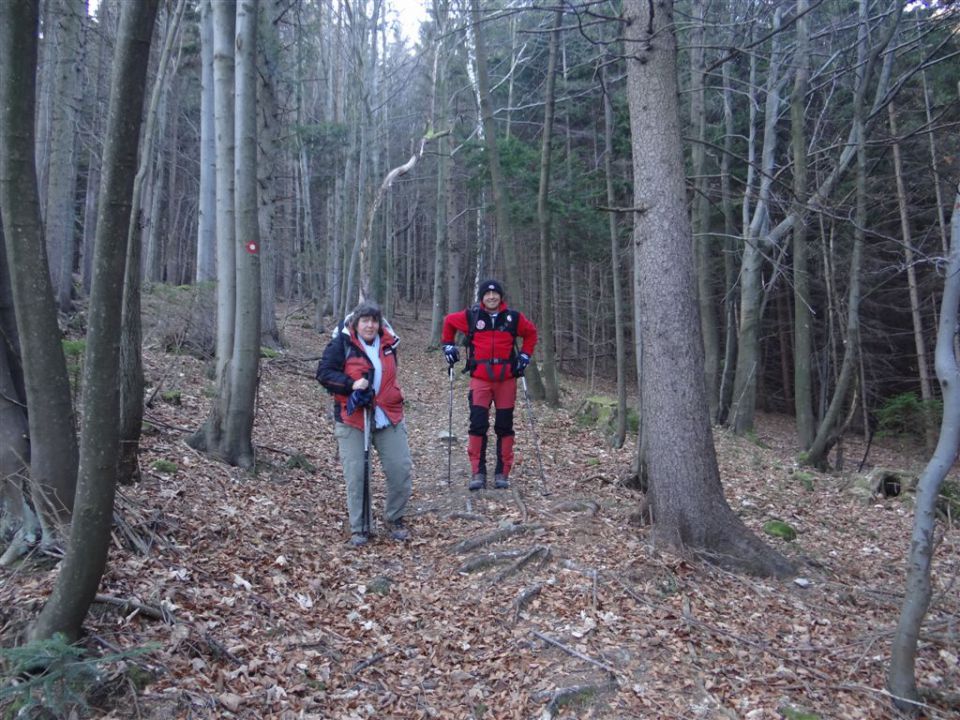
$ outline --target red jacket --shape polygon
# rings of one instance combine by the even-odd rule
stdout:
[[[353,382],[361,378],[366,378],[373,384],[373,365],[366,353],[368,349],[352,328],[341,323],[324,352],[315,377],[334,397],[334,420],[363,430],[364,414],[361,408],[348,415],[346,409],[347,401],[352,391]],[[403,419],[403,394],[397,383],[397,359],[396,350],[399,340],[385,325],[381,324],[380,337],[380,357],[382,368],[380,391],[375,395],[372,406],[383,410],[391,424],[396,425]]]
[[[466,335],[469,341],[467,369],[473,377],[486,380],[502,380],[514,377],[514,362],[516,355],[514,340],[518,337],[523,341],[519,351],[532,356],[537,340],[537,327],[519,311],[510,310],[505,303],[501,302],[495,319],[479,304],[459,312],[449,314],[443,319],[442,344],[453,344],[457,330]],[[476,318],[471,340],[470,315]]]

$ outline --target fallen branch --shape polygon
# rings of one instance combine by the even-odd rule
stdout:
[[[379,662],[387,657],[387,654],[383,653],[378,653],[373,656],[354,665],[353,669],[350,671],[351,675],[355,675],[367,668]]]
[[[547,643],[556,647],[568,654],[589,663],[606,671],[615,676],[617,671],[609,665],[600,661],[594,659],[576,650],[565,645],[559,641],[549,637],[535,630],[531,630],[531,634]]]
[[[521,524],[517,525],[512,525],[481,536],[466,538],[453,547],[453,551],[459,553],[464,553],[480,547],[498,542],[510,537],[542,529],[542,525],[530,525]]]
[[[173,619],[167,611],[161,607],[146,604],[134,599],[127,599],[105,594],[96,594],[94,602],[111,605],[118,608],[125,613],[136,612],[141,615],[169,624],[173,624]]]

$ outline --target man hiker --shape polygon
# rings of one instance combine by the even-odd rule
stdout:
[[[454,343],[457,330],[465,335],[467,355],[465,372],[470,373],[468,400],[470,411],[468,451],[472,474],[468,487],[472,492],[486,487],[487,475],[486,452],[490,405],[495,405],[496,459],[494,485],[498,489],[509,488],[509,476],[513,461],[514,430],[513,417],[516,395],[516,378],[521,376],[529,363],[537,341],[537,327],[520,312],[509,309],[505,302],[503,287],[498,281],[490,279],[481,284],[478,290],[478,303],[462,311],[447,315],[444,319],[441,339],[445,357],[450,367],[459,361],[459,353]],[[522,340],[519,353],[514,344],[518,337]]]
[[[362,302],[335,330],[318,366],[316,378],[333,396],[334,432],[343,466],[352,545],[361,546],[367,544],[370,532],[369,444],[373,445],[377,450],[386,479],[386,498],[385,517],[392,539],[402,541],[410,536],[403,519],[412,488],[411,474],[412,462],[403,415],[403,396],[397,381],[397,347],[399,340],[385,321],[377,303]]]

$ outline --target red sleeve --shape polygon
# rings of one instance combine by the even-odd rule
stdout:
[[[538,334],[536,326],[521,313],[518,321],[517,332],[518,336],[522,338],[522,344],[521,351],[529,356],[533,354],[538,338]]]
[[[446,315],[443,322],[441,341],[442,344],[453,344],[455,339],[456,332],[459,331],[466,334],[469,329],[466,310],[464,310]]]

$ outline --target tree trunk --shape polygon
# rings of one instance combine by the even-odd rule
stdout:
[[[287,154],[280,142],[280,110],[277,99],[277,88],[280,60],[280,39],[276,23],[286,7],[276,0],[266,0],[259,14],[259,62],[258,102],[260,106],[257,135],[258,139],[257,174],[261,197],[258,207],[259,234],[263,245],[261,256],[261,315],[260,320],[262,344],[271,347],[279,347],[282,341],[276,319],[277,272],[276,266],[283,235],[280,222],[282,170],[287,160]],[[318,286],[321,277],[320,252],[315,252],[318,262],[314,274]],[[320,297],[319,287],[315,296]]]
[[[624,304],[621,278],[620,245],[617,214],[611,211],[608,215],[608,225],[611,247],[612,285],[614,313],[617,395],[617,409],[616,426],[611,441],[612,447],[619,448],[624,445],[626,434],[626,354],[624,324]],[[607,205],[612,208],[616,206],[613,177],[613,130],[614,122],[613,109],[605,66],[601,73],[604,81],[604,167]]]
[[[517,255],[505,195],[505,181],[501,167],[494,116],[492,106],[487,66],[487,53],[480,15],[479,0],[470,0],[470,20],[475,42],[476,78],[484,140],[487,152],[496,217],[497,239],[503,246],[507,284],[507,299],[511,306],[516,307],[518,297],[521,305],[527,300],[521,280]],[[526,372],[530,393],[534,398],[543,399],[545,392],[536,362],[532,362]]]
[[[777,140],[777,122],[779,118],[780,56],[779,32],[781,12],[779,8],[775,11],[774,28],[776,33],[773,37],[768,73],[764,111],[764,129],[761,156],[759,189],[749,225],[744,228],[744,244],[741,270],[740,317],[740,329],[730,422],[735,433],[743,434],[753,429],[760,362],[759,345],[759,328],[762,317],[761,304],[762,271],[764,252],[761,246],[768,221],[769,206],[773,182]]]
[[[51,110],[49,167],[47,177],[44,220],[47,250],[56,302],[61,312],[69,312],[72,302],[72,273],[76,242],[74,229],[75,223],[74,197],[77,172],[76,144],[78,107],[77,93],[80,86],[82,18],[85,14],[85,3],[81,0],[47,0],[55,5],[56,67]]]
[[[130,218],[126,246],[126,263],[123,296],[122,323],[120,355],[120,435],[121,449],[117,480],[123,485],[139,480],[138,452],[142,426],[144,379],[142,356],[141,301],[141,245],[143,218],[141,203],[144,181],[157,157],[153,149],[155,134],[154,121],[157,116],[172,52],[186,4],[184,0],[180,0],[168,24],[156,78],[153,88],[143,130],[142,153],[132,189]],[[159,214],[154,204],[154,216]]]
[[[707,194],[705,85],[704,64],[704,34],[706,3],[696,1],[693,5],[694,21],[691,38],[690,55],[691,77],[690,100],[690,120],[695,139],[691,144],[691,169],[693,186],[692,209],[693,229],[698,287],[698,298],[704,347],[705,365],[705,383],[711,419],[717,416],[719,404],[719,385],[720,359],[719,336],[716,314],[717,302],[715,284],[713,239],[710,233],[710,206]]]
[[[540,282],[541,318],[539,347],[542,360],[546,403],[552,407],[559,407],[559,384],[557,376],[553,287],[553,251],[551,235],[551,217],[548,201],[550,188],[551,146],[553,131],[558,40],[563,13],[559,10],[554,13],[554,25],[550,37],[545,91],[544,124],[542,135],[540,174],[537,205],[540,236]]]
[[[216,277],[217,242],[216,223],[216,155],[214,81],[214,42],[212,9],[211,0],[200,0],[200,48],[201,68],[199,189],[196,282],[213,281]]]
[[[688,547],[719,564],[763,575],[787,576],[793,572],[792,564],[753,535],[728,506],[723,495],[709,421],[709,411],[703,383],[703,359],[689,218],[686,209],[676,81],[676,46],[672,2],[648,3],[630,0],[625,4],[627,42],[632,51],[627,59],[627,88],[633,145],[635,219],[634,234],[638,291],[636,300],[643,346],[641,393],[644,422],[658,429],[645,435],[655,542],[672,548]]]
[[[924,406],[925,437],[928,452],[933,452],[937,442],[935,422],[929,411],[934,398],[929,370],[929,361],[926,347],[918,286],[914,261],[913,240],[911,234],[906,188],[904,184],[900,146],[897,134],[895,104],[891,101],[888,108],[890,130],[893,141],[892,145],[897,196],[905,263],[907,274],[909,298],[921,394]]]
[[[236,28],[235,157],[236,251],[236,299],[234,344],[230,366],[231,403],[225,424],[226,432],[221,445],[221,455],[230,462],[244,468],[252,468],[254,461],[252,435],[260,356],[260,314],[261,292],[260,243],[257,194],[257,84],[256,69],[258,0],[244,0],[237,3]]]
[[[0,202],[8,267],[12,269],[11,281],[20,345],[28,412],[31,453],[30,467],[31,493],[43,524],[45,542],[55,542],[58,524],[67,522],[73,507],[76,483],[77,451],[71,396],[44,244],[34,159],[35,72],[37,63],[38,2],[0,2],[0,174]]]
[[[448,179],[450,160],[447,137],[443,137],[438,140],[436,160],[437,164],[432,304],[429,347],[438,347],[441,339],[444,311],[453,301],[444,302],[444,270],[446,264],[449,241],[448,227],[449,219],[447,215],[449,186]],[[446,124],[448,100],[446,87],[447,67],[446,46],[443,35],[447,30],[448,3],[443,0],[433,0],[436,40],[435,55],[433,61],[433,73],[431,112],[431,120],[434,128]]]
[[[30,486],[24,481],[30,460],[29,455],[27,407],[11,286],[5,252],[0,252],[0,542],[10,537],[10,543],[0,559],[0,568],[11,565],[25,554],[41,535],[41,529],[27,502]]]
[[[817,467],[825,467],[830,449],[837,441],[841,427],[842,411],[855,376],[859,346],[860,310],[861,295],[860,278],[867,214],[866,120],[865,91],[873,60],[878,56],[878,51],[868,47],[869,28],[866,0],[859,0],[860,14],[857,49],[858,57],[857,82],[851,109],[853,116],[851,137],[856,159],[856,206],[847,298],[847,327],[844,342],[844,352],[840,370],[830,403],[821,421],[809,450],[803,458],[804,463]],[[885,46],[890,38],[889,34],[880,46]]]
[[[717,414],[712,419],[716,424],[725,423],[732,402],[738,330],[737,319],[736,287],[738,279],[737,259],[740,249],[735,233],[733,201],[731,183],[731,162],[735,132],[733,110],[730,63],[724,63],[722,72],[724,131],[724,150],[721,156],[720,180],[721,186],[721,204],[724,220],[725,243],[723,256],[724,276],[724,297],[723,306],[724,328],[724,357],[719,381]]]
[[[72,642],[79,637],[84,617],[92,603],[104,571],[111,534],[116,478],[116,467],[120,446],[119,423],[119,391],[116,380],[119,369],[119,349],[116,339],[120,332],[124,269],[134,180],[137,169],[137,153],[150,44],[158,0],[146,0],[123,4],[113,67],[113,76],[103,166],[102,201],[95,245],[95,276],[91,294],[84,371],[83,435],[78,474],[76,505],[68,546],[52,593],[31,630],[31,638],[49,638],[61,632]]]
[[[812,352],[812,315],[806,222],[799,220],[792,227],[793,257],[794,336],[794,407],[799,443],[803,450],[809,449],[815,434],[813,411]],[[808,56],[808,0],[796,0],[796,44],[793,61],[795,75],[791,106],[791,139],[794,168],[793,189],[793,205],[798,217],[807,193],[807,154],[804,112],[809,81]]]
[[[935,544],[936,505],[943,480],[955,462],[960,444],[960,368],[954,342],[960,306],[960,187],[958,187],[951,224],[951,240],[935,352],[935,364],[944,404],[938,444],[918,483],[914,523],[907,563],[906,589],[896,632],[893,639],[890,665],[887,682],[895,704],[900,710],[918,711],[920,698],[915,677],[916,652],[921,626],[931,598],[930,570]]]

